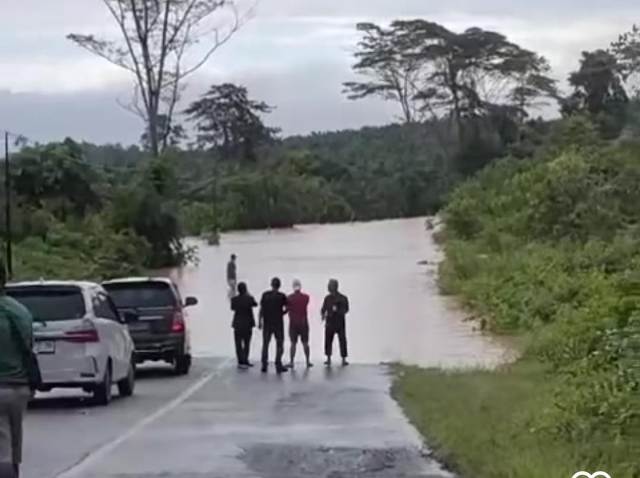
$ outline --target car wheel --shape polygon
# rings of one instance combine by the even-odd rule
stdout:
[[[119,394],[122,397],[129,397],[133,395],[135,387],[135,367],[132,360],[129,366],[128,374],[125,378],[121,380],[117,383]]]
[[[182,355],[175,358],[174,364],[174,370],[177,375],[186,375],[189,373],[191,366],[191,355]]]
[[[111,400],[112,396],[112,384],[113,386],[112,377],[111,366],[112,365],[108,364],[103,381],[95,387],[93,394],[95,403],[99,405],[105,406],[109,404]]]

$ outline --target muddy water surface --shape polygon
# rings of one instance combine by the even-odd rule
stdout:
[[[319,310],[329,277],[340,280],[342,291],[350,297],[352,311],[348,318],[348,330],[352,361],[362,363],[400,361],[410,364],[451,367],[495,364],[506,356],[504,348],[493,339],[474,331],[472,324],[464,321],[465,315],[448,299],[439,295],[436,283],[436,263],[443,257],[421,219],[411,219],[356,224],[299,226],[293,230],[248,232],[225,234],[220,247],[211,247],[199,241],[194,241],[199,248],[200,264],[171,272],[185,295],[196,295],[201,303],[189,312],[194,354],[201,356],[230,356],[234,353],[225,275],[226,264],[231,253],[238,254],[238,279],[248,282],[250,290],[258,300],[273,276],[281,277],[287,293],[294,278],[302,280],[305,290],[312,296],[311,311],[311,340],[316,362],[322,361],[322,327]],[[256,336],[252,356],[258,358],[261,339]]]

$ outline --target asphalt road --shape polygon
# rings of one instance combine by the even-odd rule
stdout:
[[[272,373],[265,376],[254,370],[239,373],[229,360],[200,359],[188,377],[174,377],[164,368],[142,370],[134,398],[117,399],[108,407],[94,407],[77,392],[57,392],[39,397],[28,413],[25,425],[25,462],[22,473],[25,478],[295,478],[314,477],[419,478],[450,476],[426,456],[420,439],[389,395],[390,379],[384,367],[360,365],[328,371],[319,367],[308,372],[301,370],[279,377]]]

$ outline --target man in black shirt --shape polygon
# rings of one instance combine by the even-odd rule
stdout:
[[[321,310],[323,321],[325,321],[325,354],[327,357],[326,366],[331,367],[331,359],[333,352],[333,341],[336,334],[338,334],[343,367],[349,365],[347,360],[348,354],[346,332],[346,316],[349,311],[349,302],[347,297],[339,292],[339,284],[337,280],[331,279],[328,286],[329,294],[325,299]]]
[[[260,326],[263,331],[262,372],[266,373],[268,369],[269,355],[269,347],[272,336],[275,336],[276,344],[276,370],[278,374],[289,371],[282,363],[282,358],[284,351],[284,317],[287,311],[287,296],[280,291],[281,283],[280,279],[274,278],[271,283],[272,289],[263,294],[260,305]]]
[[[232,326],[234,330],[235,345],[239,368],[244,369],[254,366],[249,361],[250,346],[253,330],[256,326],[253,309],[258,305],[253,297],[248,292],[247,286],[244,282],[238,283],[238,295],[232,298],[231,304],[231,308],[234,312],[234,316]]]

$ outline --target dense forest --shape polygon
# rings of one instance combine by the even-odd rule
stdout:
[[[449,197],[442,214],[446,226],[440,234],[447,255],[439,273],[442,289],[463,299],[479,326],[514,338],[520,359],[495,371],[471,371],[452,373],[407,369],[398,384],[397,393],[414,421],[431,440],[441,457],[464,476],[489,477],[571,476],[577,469],[606,470],[611,476],[640,477],[640,254],[640,139],[637,133],[639,32],[636,28],[604,50],[582,53],[581,68],[569,77],[575,91],[562,102],[564,118],[547,124],[534,149],[515,149],[458,186]]]

